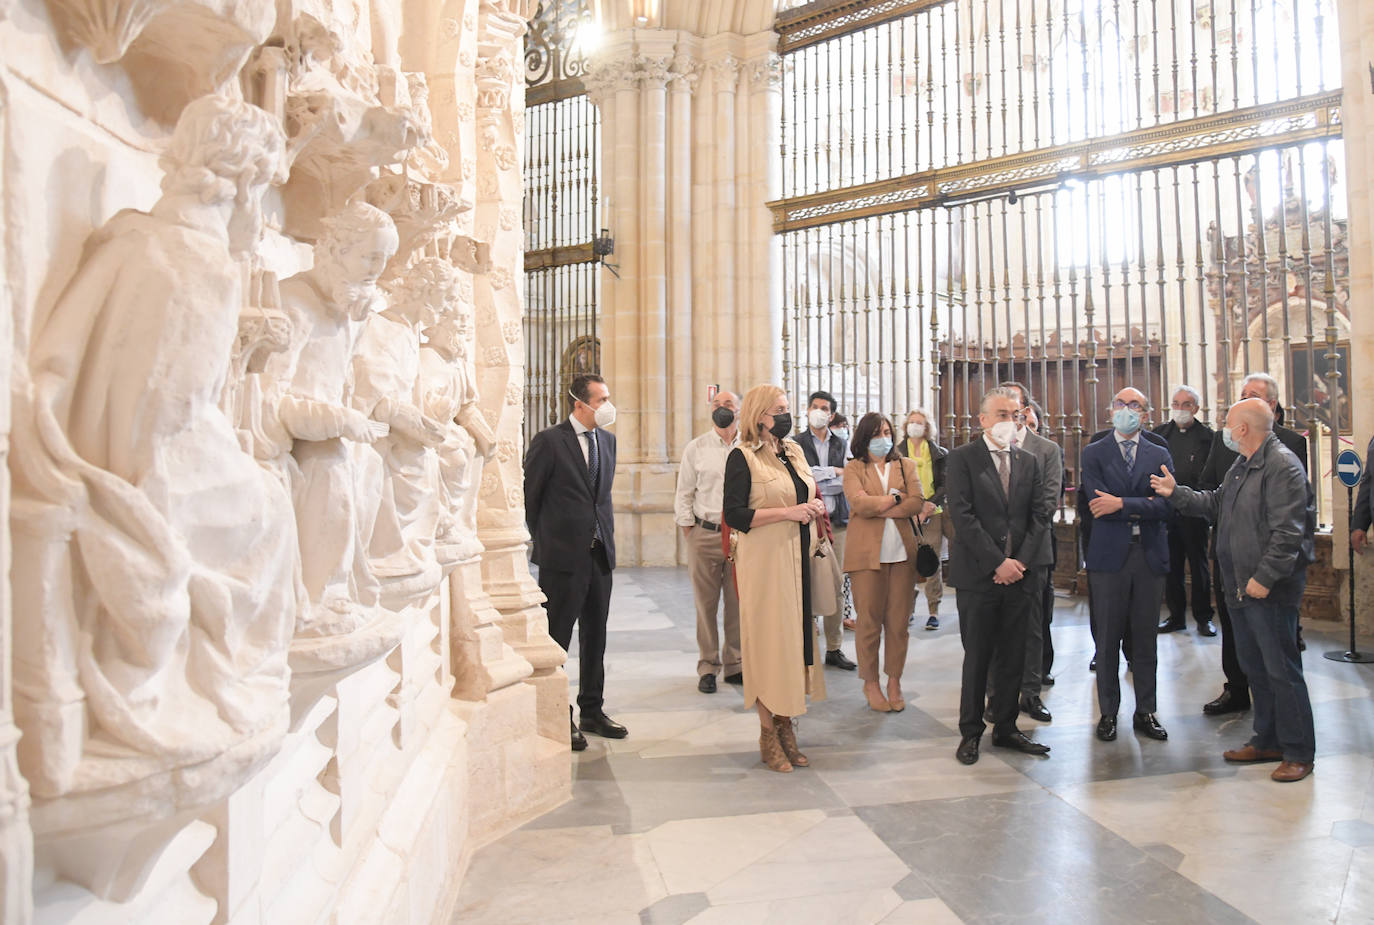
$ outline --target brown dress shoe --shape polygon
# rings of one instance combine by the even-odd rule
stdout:
[[[795,767],[805,767],[809,766],[809,760],[799,749],[795,734],[795,730],[790,717],[774,715],[773,722],[777,738],[788,761]]]
[[[760,746],[761,760],[771,770],[783,773],[790,773],[793,768],[781,746],[775,725],[765,728],[761,727],[760,738]]]
[[[1282,752],[1278,750],[1267,750],[1259,749],[1251,744],[1247,744],[1240,748],[1224,751],[1222,756],[1227,762],[1242,763],[1252,763],[1282,761]]]
[[[1301,781],[1312,773],[1314,764],[1310,762],[1306,763],[1284,761],[1271,773],[1271,779],[1278,782],[1294,782]]]

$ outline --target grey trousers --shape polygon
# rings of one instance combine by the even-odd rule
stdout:
[[[1037,696],[1042,692],[1043,675],[1047,670],[1045,666],[1045,638],[1048,631],[1048,622],[1045,618],[1045,607],[1053,607],[1053,566],[1035,568],[1042,572],[1042,588],[1047,588],[1049,593],[1042,592],[1032,603],[1031,612],[1026,631],[1024,665],[1022,674],[1021,693],[1025,696]]]
[[[1157,632],[1166,577],[1154,574],[1148,567],[1142,544],[1133,543],[1121,569],[1117,571],[1092,571],[1090,584],[1096,632],[1096,680],[1099,706],[1102,716],[1116,716],[1121,702],[1119,663],[1122,639],[1128,628],[1132,641],[1131,663],[1136,713],[1152,713],[1156,711]]]

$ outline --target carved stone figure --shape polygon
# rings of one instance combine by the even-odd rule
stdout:
[[[279,419],[294,439],[294,504],[300,531],[301,566],[311,608],[298,622],[291,664],[298,670],[341,668],[380,655],[396,637],[377,608],[380,587],[368,564],[367,551],[381,494],[381,460],[370,445],[388,430],[353,407],[352,358],[365,321],[385,300],[376,282],[399,243],[389,216],[367,203],[354,203],[324,221],[326,233],[315,249],[315,267],[281,283],[281,302],[291,321],[292,342],[288,350],[269,359],[266,366],[274,378],[289,382],[279,406]]]
[[[297,607],[292,577],[297,543],[287,490],[245,453],[221,402],[238,327],[244,267],[262,232],[261,196],[281,172],[283,134],[264,111],[239,101],[211,95],[185,108],[162,160],[164,193],[150,213],[125,210],[91,237],[85,257],[50,313],[36,322],[29,353],[29,387],[16,390],[12,452],[16,711],[24,735],[20,749],[23,769],[37,798],[35,826],[50,835],[77,832],[127,819],[151,822],[223,797],[276,749],[288,723],[287,651]]]
[[[471,305],[460,299],[454,301],[452,312],[426,331],[427,342],[420,352],[423,409],[428,416],[444,424],[444,441],[438,449],[439,466],[437,490],[442,507],[435,543],[441,563],[461,562],[480,554],[482,547],[477,538],[476,510],[483,463],[493,454],[495,437],[479,410],[475,374],[470,356],[474,335]]]
[[[430,592],[442,578],[434,553],[434,538],[439,516],[438,500],[434,490],[438,464],[432,449],[444,440],[443,426],[422,412],[418,390],[421,329],[432,325],[455,299],[456,275],[451,265],[437,258],[423,258],[407,270],[391,289],[391,304],[368,319],[353,362],[355,382],[354,407],[389,427],[389,434],[376,443],[384,468],[382,498],[370,544],[371,565],[390,597],[408,598]]]

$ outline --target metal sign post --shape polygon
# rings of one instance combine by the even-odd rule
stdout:
[[[1345,651],[1329,651],[1323,654],[1326,659],[1349,663],[1374,663],[1374,654],[1358,652],[1356,646],[1355,609],[1355,578],[1354,574],[1355,550],[1348,542],[1349,649]],[[1336,467],[1338,478],[1347,487],[1348,505],[1348,531],[1353,530],[1354,512],[1354,493],[1363,473],[1363,465],[1356,451],[1346,449],[1337,456]]]

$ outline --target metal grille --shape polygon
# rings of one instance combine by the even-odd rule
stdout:
[[[540,7],[526,41],[527,86],[524,224],[526,235],[526,312],[525,316],[526,372],[524,435],[526,443],[540,430],[557,423],[569,412],[566,397],[572,380],[579,373],[600,371],[598,315],[600,276],[591,248],[596,232],[601,137],[599,114],[586,95],[581,76],[585,69],[584,44],[592,16],[585,0],[546,1]]]
[[[1010,378],[1025,382],[1048,411],[1041,429],[1064,446],[1071,471],[1086,437],[1104,427],[1112,394],[1130,384],[1166,410],[1174,387],[1187,383],[1203,393],[1204,416],[1218,424],[1247,371],[1267,371],[1281,382],[1288,425],[1308,433],[1314,474],[1325,474],[1341,431],[1349,432],[1349,297],[1337,36],[1332,0],[961,0],[879,4],[815,3],[784,15],[783,198],[772,206],[784,253],[784,370],[794,402],[820,387],[836,393],[845,412],[931,410],[952,446],[975,434],[977,402],[985,389]]]

